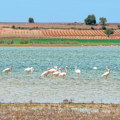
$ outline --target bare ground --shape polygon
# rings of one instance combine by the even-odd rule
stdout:
[[[69,103],[65,104],[61,103],[62,104],[58,104],[42,103],[44,104],[36,103],[1,103],[0,106],[0,119],[3,120],[68,120],[66,119],[71,120],[119,120],[120,118],[120,105],[118,104],[96,104],[92,103],[88,104],[82,103]],[[83,110],[86,109],[85,111]]]

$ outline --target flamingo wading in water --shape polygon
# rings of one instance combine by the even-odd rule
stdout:
[[[11,66],[10,68],[7,68],[2,71],[8,74],[7,75],[9,74],[7,73],[12,71],[12,70]]]
[[[108,66],[106,66],[106,69],[108,69],[108,72],[106,72],[101,76],[103,77],[104,76],[107,80],[107,76],[110,74],[110,70]]]
[[[79,74],[82,72],[78,69],[76,68],[78,67],[75,67],[75,71],[78,75],[78,79],[79,78]]]
[[[48,70],[51,74],[53,79],[53,73],[57,71],[58,67],[56,66],[53,67],[56,69],[50,69]]]
[[[58,75],[59,77],[59,73],[60,74],[62,69],[60,68],[59,67],[59,72],[57,71],[53,73],[52,74],[57,77]]]
[[[66,72],[63,72],[58,75],[61,76],[62,76],[64,80],[64,76],[68,75],[67,74],[67,73],[68,66],[65,67],[66,71]]]
[[[47,75],[51,72],[48,71],[46,71],[42,73],[41,76],[47,77]],[[47,70],[50,70],[48,67]]]
[[[27,71],[29,75],[29,72],[33,72],[34,70],[32,66],[31,68],[27,68],[22,71]]]

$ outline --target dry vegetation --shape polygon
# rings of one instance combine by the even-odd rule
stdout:
[[[21,103],[16,103],[12,104],[1,104],[0,107],[0,119],[3,120],[67,120],[65,119],[74,120],[119,120],[120,118],[120,105],[111,104],[107,105],[103,104],[93,104],[95,103],[88,104],[84,104],[80,103],[74,104],[75,103],[67,104],[69,103],[65,104],[61,103],[62,104],[49,104],[29,103],[19,104]],[[89,109],[87,110],[89,111],[83,111],[81,110],[85,108]],[[96,112],[93,111],[96,110]]]
[[[118,23],[112,24],[113,23],[108,23],[106,24],[106,28],[111,28],[115,29],[114,32],[114,34],[109,37],[104,33],[104,30],[98,30],[103,25],[97,24],[94,26],[93,26],[96,30],[90,30],[91,26],[90,25],[86,25],[83,23],[0,23],[0,39],[9,38],[7,39],[18,38],[31,38],[29,39],[36,38],[64,38],[81,39],[116,39],[120,38],[120,31],[117,26],[119,25]],[[20,29],[11,29],[12,25],[15,25],[15,27],[21,27],[38,28],[42,28],[38,30]],[[81,30],[79,29],[84,29],[84,28],[88,30]],[[70,28],[76,28],[76,30],[72,29]],[[7,27],[6,26],[10,28],[4,28],[2,27]],[[50,29],[45,29],[48,28]],[[78,29],[80,30],[77,30]]]
[[[0,27],[7,26],[12,27],[10,26],[15,25],[17,27],[32,27],[30,28],[34,27],[38,26],[36,27],[47,28],[69,28],[73,27],[78,28],[89,28],[90,29],[92,25],[94,28],[100,29],[98,28],[101,28],[102,25],[101,24],[91,25],[87,25],[84,23],[0,23]],[[120,25],[120,23],[107,23],[105,24],[106,28],[110,28],[117,29],[119,28],[116,26]]]

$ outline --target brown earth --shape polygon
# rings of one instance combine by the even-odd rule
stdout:
[[[96,104],[90,103],[91,104],[75,103],[62,104],[64,103],[58,104],[53,104],[45,103],[47,104],[31,103],[0,103],[0,120],[120,120],[120,105],[118,104]]]
[[[114,34],[109,37],[104,33],[104,30],[90,30],[91,26],[90,25],[86,25],[83,23],[50,23],[0,23],[0,39],[8,38],[12,39],[13,38],[28,38],[32,39],[33,38],[65,38],[82,39],[115,39],[120,38],[120,30],[116,28],[119,23],[108,23],[106,24],[106,28],[111,28],[115,29],[114,32]],[[27,27],[31,28],[36,27],[40,27],[43,28],[38,30],[20,29],[12,29],[11,26],[14,25],[16,26],[14,27]],[[85,28],[88,30],[76,30],[70,29],[72,27],[84,29]],[[98,24],[92,27],[99,29],[101,26],[102,25]],[[55,29],[43,29],[45,28],[57,28]],[[6,27],[7,26],[11,28],[4,28],[2,27]],[[68,28],[70,28],[69,29],[65,29]],[[60,29],[57,29],[58,28]]]
[[[102,25],[97,23],[96,25],[87,25],[84,23],[0,23],[0,27],[7,26],[12,27],[12,25],[15,25],[15,27],[32,27],[30,28],[34,27],[49,28],[72,28],[70,27],[79,28],[87,28],[91,29],[91,26],[93,26],[93,27],[98,29],[102,27]],[[120,25],[120,23],[107,23],[105,24],[106,28],[110,28],[117,29],[119,28],[116,26]]]

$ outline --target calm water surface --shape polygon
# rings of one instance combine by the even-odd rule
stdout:
[[[89,102],[93,101],[97,103],[120,103],[120,47],[60,47],[53,48],[45,47],[37,48],[33,47],[29,48],[29,47],[23,48],[1,47],[0,50],[0,102],[29,102],[31,99],[33,102],[46,103],[46,102],[53,103],[61,103],[65,99],[74,99],[73,103],[74,102]],[[41,77],[42,72],[46,71],[46,68],[52,68],[57,65],[57,66],[62,68],[64,72],[66,64],[69,67],[67,76],[63,79],[59,77],[51,79],[51,75],[48,75],[48,78]],[[111,72],[107,80],[100,76],[105,72],[107,72],[106,66],[109,66]],[[36,70],[32,73],[28,74],[22,70],[29,67],[32,67]],[[8,74],[10,75],[5,75],[2,70],[9,67],[11,66],[13,70]],[[74,69],[76,65],[81,71],[80,78],[78,79]],[[97,67],[97,70],[93,70],[93,67]]]

